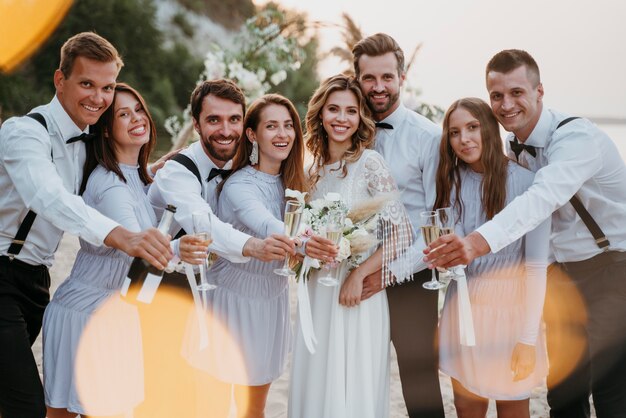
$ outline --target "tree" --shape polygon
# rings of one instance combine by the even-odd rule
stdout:
[[[54,87],[52,81],[53,72],[59,66],[59,52],[62,45],[72,35],[84,31],[94,31],[108,39],[119,50],[125,64],[117,80],[127,82],[137,89],[145,98],[155,119],[160,134],[165,133],[162,127],[166,116],[186,106],[190,92],[195,84],[196,76],[202,67],[202,61],[197,57],[193,57],[182,44],[175,44],[169,48],[163,47],[165,36],[156,25],[156,8],[153,0],[111,0],[104,2],[97,0],[81,0],[74,3],[65,19],[40,50],[17,73],[7,76],[0,76],[0,103],[5,117],[15,114],[24,114],[34,106],[48,102],[54,93]]]

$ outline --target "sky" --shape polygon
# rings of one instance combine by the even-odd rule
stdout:
[[[389,0],[380,1],[363,0],[277,0],[284,6],[306,12],[312,20],[341,24],[341,12],[347,12],[367,36],[382,31],[395,38],[403,49],[407,58],[419,43],[423,44],[407,80],[422,90],[421,100],[446,108],[459,97],[474,96],[487,100],[484,82],[484,68],[489,59],[501,49],[515,48],[527,50],[538,62],[545,91],[544,104],[565,113],[589,117],[626,118],[626,2],[619,0],[529,0],[517,1],[495,0]],[[331,29],[321,29],[319,33],[322,52],[341,42],[339,31]],[[335,61],[326,61],[320,67],[321,77],[332,75],[344,68]]]

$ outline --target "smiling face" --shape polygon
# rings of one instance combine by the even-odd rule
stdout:
[[[136,162],[140,150],[143,145],[149,142],[151,129],[150,122],[145,110],[139,101],[133,94],[126,92],[118,92],[115,101],[113,113],[113,124],[111,137],[114,142],[114,148],[119,161],[133,164],[132,157],[133,155]],[[122,156],[130,156],[131,158],[125,158]]]
[[[58,99],[64,109],[76,125],[83,131],[88,125],[94,125],[113,101],[116,79],[119,71],[117,61],[101,62],[80,56],[75,59],[70,75],[66,78],[59,69],[54,73],[54,82]]]
[[[543,87],[536,77],[528,73],[527,66],[523,65],[507,73],[491,71],[487,74],[487,88],[489,93],[492,111],[500,124],[508,131],[514,133],[519,140],[523,142],[530,136],[540,117],[542,109]]]
[[[323,107],[320,115],[323,127],[328,136],[329,143],[329,147],[339,147],[347,150],[351,144],[352,137],[359,127],[360,120],[358,99],[352,91],[348,90],[339,90],[331,93]]]
[[[377,56],[362,55],[358,62],[360,70],[359,83],[362,91],[372,112],[374,119],[379,121],[385,118],[398,108],[399,104],[400,89],[404,80],[404,73],[398,75],[398,63],[394,54],[390,52],[383,55]]]
[[[260,118],[256,130],[249,128],[245,131],[249,141],[258,141],[259,153],[259,159],[258,170],[272,174],[279,174],[281,163],[286,160],[293,146],[296,135],[294,126],[294,122],[288,109],[284,106],[271,103],[264,107],[260,114]]]
[[[467,164],[473,170],[477,172],[483,172],[484,168],[481,160],[482,152],[482,145],[481,126],[479,120],[463,107],[459,107],[451,113],[449,117],[448,138],[450,145],[456,156]]]
[[[238,142],[243,130],[243,106],[230,100],[222,98],[210,94],[205,96],[202,102],[202,107],[198,120],[193,120],[194,126],[199,135],[204,149],[210,159],[220,168],[234,156]]]

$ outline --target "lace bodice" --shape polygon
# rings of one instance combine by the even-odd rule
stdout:
[[[403,252],[410,246],[413,236],[413,230],[403,204],[399,200],[398,188],[382,156],[373,150],[365,150],[360,159],[352,163],[346,163],[347,175],[343,177],[342,162],[326,165],[320,171],[320,177],[311,195],[311,199],[323,198],[326,193],[333,192],[340,194],[350,210],[372,199],[379,198],[387,200],[379,214],[379,219],[378,237],[381,241],[383,248],[383,281],[388,282],[392,279],[385,265],[394,258],[397,251]]]

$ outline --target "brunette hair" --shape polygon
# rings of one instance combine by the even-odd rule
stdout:
[[[191,107],[191,113],[194,119],[198,122],[202,108],[203,99],[208,95],[212,95],[222,99],[226,99],[242,106],[242,109],[244,116],[246,108],[245,97],[242,91],[233,81],[226,79],[219,79],[217,80],[207,80],[196,86],[191,95],[190,101]]]
[[[322,111],[330,95],[337,91],[349,91],[353,93],[357,100],[359,112],[359,125],[351,139],[351,145],[342,157],[342,172],[344,177],[347,173],[347,168],[345,163],[357,161],[362,154],[364,149],[373,148],[375,136],[375,125],[358,84],[354,77],[343,75],[336,75],[323,81],[314,93],[309,102],[305,121],[306,131],[305,138],[307,147],[313,156],[313,163],[308,171],[308,182],[310,189],[314,188],[320,177],[319,173],[322,167],[330,159],[328,135],[321,122]]]
[[[296,109],[290,100],[278,94],[266,94],[257,99],[250,105],[243,122],[243,129],[232,164],[232,171],[229,176],[246,166],[250,164],[249,159],[252,149],[252,143],[249,141],[246,132],[249,127],[252,131],[256,131],[261,120],[261,115],[264,109],[271,105],[276,105],[285,107],[291,116],[295,132],[295,136],[294,143],[288,156],[281,164],[280,170],[285,188],[302,191],[306,191],[306,183],[304,177],[304,143],[300,119]],[[222,181],[218,187],[218,192],[221,192],[224,184],[227,180],[227,178]]]
[[[449,126],[451,114],[457,109],[462,108],[466,110],[477,119],[480,125],[480,131],[482,146],[481,161],[484,168],[482,183],[482,195],[481,200],[487,219],[491,219],[504,208],[506,199],[507,164],[509,160],[504,153],[498,123],[493,114],[489,105],[480,99],[471,97],[457,100],[448,108],[443,121],[443,130],[439,153],[440,159],[436,177],[436,199],[434,208],[438,208],[450,206],[452,189],[455,189],[455,207],[461,215],[463,207],[460,197],[461,182],[460,171],[461,166],[469,169],[466,163],[456,156],[450,144]]]
[[[401,76],[404,71],[405,60],[403,52],[398,43],[389,35],[382,33],[377,33],[361,40],[356,44],[354,46],[352,50],[353,58],[353,64],[356,78],[358,79],[360,75],[359,60],[362,55],[373,56],[380,56],[392,52],[397,60],[397,65],[398,75]]]
[[[508,49],[499,52],[491,58],[486,67],[486,78],[491,71],[506,74],[522,66],[526,66],[527,78],[532,81],[535,88],[540,82],[540,72],[537,64],[533,57],[527,52],[523,50],[513,49]]]
[[[141,147],[138,158],[138,169],[140,178],[144,184],[148,184],[152,182],[152,177],[147,173],[148,162],[148,158],[156,143],[156,129],[154,121],[143,98],[136,90],[125,83],[117,83],[115,87],[115,95],[111,104],[93,127],[96,138],[86,144],[87,156],[83,172],[83,178],[80,190],[81,195],[85,190],[89,176],[98,165],[101,165],[109,171],[114,172],[122,181],[127,182],[119,166],[115,152],[115,145],[112,135],[115,116],[115,105],[117,97],[120,92],[128,93],[132,95],[138,100],[146,115],[150,125],[150,134],[149,141]]]
[[[117,50],[109,41],[93,32],[82,32],[68,39],[63,45],[60,52],[60,64],[59,69],[63,74],[66,79],[71,75],[76,58],[83,57],[103,63],[115,62],[119,71],[124,64]]]

